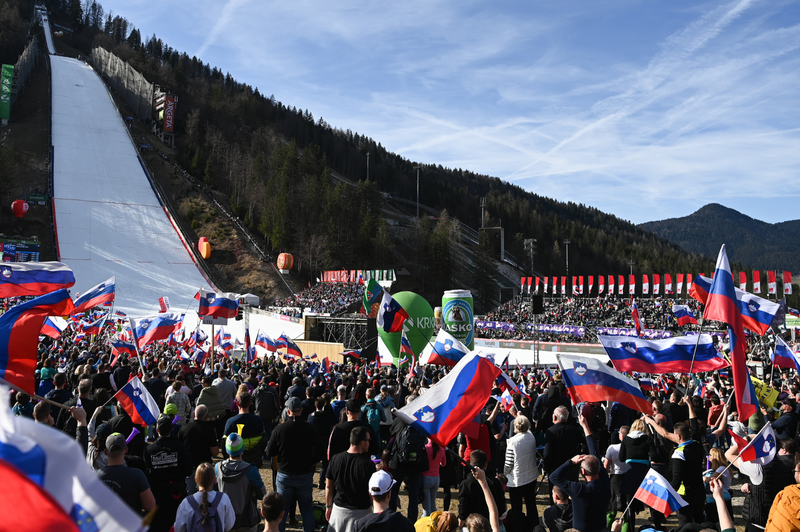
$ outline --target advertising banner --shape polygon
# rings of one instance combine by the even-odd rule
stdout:
[[[165,99],[165,105],[163,114],[164,118],[163,131],[172,133],[174,131],[175,109],[175,101],[173,96],[167,96]]]
[[[0,75],[0,119],[4,119],[6,120],[10,118],[11,98],[14,70],[14,66],[12,65],[2,64],[2,72]]]

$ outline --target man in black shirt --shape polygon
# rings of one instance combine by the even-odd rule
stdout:
[[[112,433],[106,440],[106,448],[104,452],[108,455],[108,461],[106,466],[98,472],[99,478],[113,491],[134,511],[138,513],[147,512],[155,508],[156,502],[145,474],[139,469],[126,467],[125,458],[127,449],[125,436],[119,433]]]
[[[278,473],[276,479],[276,487],[278,492],[286,498],[286,509],[292,509],[296,500],[303,519],[303,532],[314,532],[315,524],[313,506],[313,475],[316,464],[325,452],[316,430],[312,425],[301,419],[302,405],[299,399],[292,397],[286,403],[288,415],[287,420],[276,427],[272,434],[266,450],[267,456],[278,457]],[[281,521],[281,532],[285,532],[286,522],[286,514]]]
[[[477,479],[469,473],[459,487],[459,507],[458,516],[461,527],[465,526],[467,517],[471,514],[477,513],[489,519],[489,511],[483,489]],[[488,485],[497,506],[498,514],[502,516],[506,511],[505,495],[499,483],[494,479],[486,478]],[[476,448],[470,455],[470,465],[486,470],[488,459],[486,453]]]
[[[672,456],[672,466],[673,474],[671,484],[676,491],[683,485],[684,490],[683,499],[689,504],[677,510],[678,516],[679,528],[688,523],[702,523],[704,519],[705,487],[702,476],[705,464],[705,453],[701,443],[691,439],[689,427],[683,423],[676,423],[673,432],[678,438],[678,446]]]
[[[261,467],[263,463],[262,456],[267,443],[265,437],[265,428],[263,420],[259,415],[248,412],[252,402],[251,393],[243,392],[236,396],[238,404],[238,414],[230,418],[226,423],[224,433],[226,437],[233,433],[238,433],[244,441],[245,447],[243,460],[255,465],[257,467]],[[238,425],[243,425],[242,431],[238,432]]]
[[[192,473],[190,458],[185,446],[176,438],[172,436],[172,418],[168,415],[162,414],[157,421],[156,427],[160,437],[146,448],[144,458],[150,483],[159,508],[151,525],[151,532],[167,532],[174,523],[178,507],[187,494],[185,478]]]
[[[350,433],[350,446],[346,452],[337,454],[331,458],[326,475],[326,518],[329,523],[328,528],[329,532],[353,532],[355,521],[371,513],[372,504],[369,494],[369,482],[372,475],[375,471],[375,465],[366,453],[369,449],[371,438],[370,431],[365,427],[355,427]]]
[[[160,373],[159,368],[154,368],[151,373],[151,379],[148,381],[147,386],[148,390],[158,405],[160,410],[163,411],[165,404],[165,394],[168,387],[167,383],[159,377]]]
[[[376,471],[371,477],[369,483],[369,494],[372,500],[372,513],[358,520],[355,525],[355,532],[415,532],[414,524],[404,516],[394,511],[389,508],[389,500],[392,489],[396,482],[386,471]]]
[[[211,424],[207,423],[208,411],[206,405],[198,405],[195,410],[193,420],[181,427],[178,433],[178,438],[187,449],[192,469],[192,473],[187,478],[187,491],[190,495],[196,492],[197,488],[193,473],[201,463],[212,463],[213,458],[217,456],[219,451],[216,432]]]
[[[334,427],[330,437],[327,456],[329,460],[336,454],[346,451],[349,447],[349,439],[352,429],[358,426],[366,427],[370,430],[371,436],[371,441],[369,451],[369,455],[379,455],[378,439],[367,422],[359,419],[360,413],[360,406],[355,400],[351,399],[346,402],[346,409],[347,421]]]

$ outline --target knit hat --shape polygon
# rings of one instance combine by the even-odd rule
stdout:
[[[165,406],[164,411],[163,413],[169,415],[177,415],[178,413],[177,405],[173,403],[170,403]]]
[[[228,455],[233,457],[240,456],[244,451],[244,442],[240,435],[236,433],[232,433],[227,437],[225,447],[226,445],[226,451]]]

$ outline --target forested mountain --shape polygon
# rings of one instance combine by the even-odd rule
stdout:
[[[686,250],[711,256],[717,253],[721,243],[725,243],[729,257],[751,268],[765,270],[779,270],[798,271],[800,267],[800,220],[771,224],[751,218],[737,211],[718,204],[708,204],[689,216],[645,223],[640,225],[641,228],[651,231],[679,245]]]
[[[379,142],[351,130],[342,130],[307,111],[265,95],[269,87],[256,88],[232,78],[231,74],[174,49],[155,35],[146,36],[124,19],[105,13],[100,3],[75,0],[44,0],[53,20],[76,30],[62,38],[66,44],[89,56],[97,45],[114,53],[153,81],[180,96],[176,122],[180,163],[197,177],[226,193],[235,212],[250,226],[263,234],[274,251],[293,251],[316,269],[409,266],[416,281],[433,291],[446,283],[451,229],[433,221],[416,225],[417,238],[406,242],[418,257],[415,261],[399,251],[398,230],[387,225],[381,213],[382,194],[416,201],[416,163],[384,149]],[[686,251],[647,230],[591,207],[543,197],[493,177],[476,174],[465,169],[426,164],[421,169],[420,200],[425,206],[444,211],[473,228],[481,227],[479,198],[486,197],[486,226],[503,226],[508,250],[524,263],[524,269],[550,275],[566,273],[564,239],[569,239],[569,272],[577,274],[628,273],[628,260],[635,261],[634,271],[709,271],[714,260]],[[3,11],[17,9],[21,19],[31,16],[33,2],[26,0],[0,0]],[[528,237],[538,239],[532,268],[523,242]],[[330,179],[331,170],[359,184],[354,187]],[[368,151],[371,182],[366,183]],[[436,265],[425,256],[436,252]]]

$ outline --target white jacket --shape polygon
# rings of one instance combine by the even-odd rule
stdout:
[[[529,432],[518,433],[507,441],[507,445],[504,469],[504,474],[508,477],[508,487],[521,487],[537,480],[539,475],[539,471],[536,463],[536,452],[537,448],[535,436]]]

